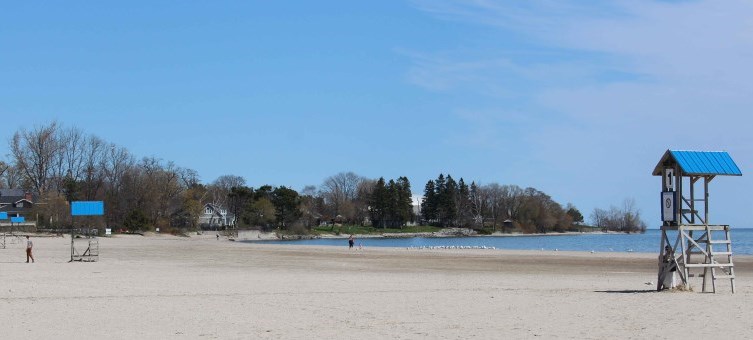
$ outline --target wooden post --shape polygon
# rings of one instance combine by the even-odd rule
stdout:
[[[662,227],[662,233],[660,249],[659,261],[659,265],[660,269],[658,274],[657,283],[657,291],[661,291],[663,287],[663,282],[666,274],[664,267],[664,257],[666,256],[665,252],[666,238],[666,230]]]
[[[707,226],[710,222],[709,217],[709,196],[708,185],[710,181],[709,176],[705,176],[704,179],[704,222]]]
[[[68,262],[73,262],[74,256],[74,229],[71,229],[71,254],[70,261]]]
[[[690,200],[689,204],[690,212],[690,219],[689,223],[691,224],[695,224],[695,218],[696,220],[695,211],[695,182],[697,181],[697,177],[691,177],[689,182],[690,186]]]

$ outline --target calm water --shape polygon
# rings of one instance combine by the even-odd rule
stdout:
[[[649,230],[643,234],[572,234],[552,236],[483,237],[422,238],[424,237],[391,239],[379,238],[361,238],[356,240],[356,246],[360,244],[364,247],[424,247],[451,246],[494,247],[498,249],[535,250],[593,251],[600,252],[636,252],[659,253],[661,230]],[[753,255],[753,229],[736,228],[731,231],[733,251],[736,254]],[[278,241],[249,241],[254,243],[338,246],[347,247],[347,239],[315,239],[313,240]],[[723,235],[714,233],[713,238],[720,239]],[[670,239],[674,242],[674,235],[670,235]]]

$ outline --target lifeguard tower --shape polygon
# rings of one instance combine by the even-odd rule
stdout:
[[[71,257],[69,262],[77,261],[82,262],[94,262],[98,261],[99,252],[98,229],[94,228],[82,228],[78,229],[74,228],[71,231]],[[71,214],[73,218],[88,216],[104,216],[104,203],[101,201],[73,201],[71,204]]]
[[[716,292],[716,279],[729,279],[732,293],[735,291],[735,278],[729,225],[711,224],[709,218],[709,183],[717,176],[742,176],[741,172],[727,152],[689,151],[667,150],[653,171],[653,176],[662,176],[661,209],[662,214],[661,241],[657,290],[674,287],[680,284],[689,285],[689,277],[703,277],[702,291],[707,292],[710,284],[710,292]],[[701,194],[695,187],[702,183]]]

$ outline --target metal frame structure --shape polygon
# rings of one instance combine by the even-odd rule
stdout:
[[[71,258],[69,262],[77,261],[84,262],[98,262],[99,250],[98,236],[99,230],[94,228],[71,229]],[[91,216],[104,216],[104,201],[70,201],[72,218]],[[79,247],[84,250],[79,252],[75,245],[78,238],[79,243],[85,242],[86,247]]]
[[[6,249],[7,247],[9,237],[10,239],[10,244],[14,244],[16,243],[14,237],[20,237],[14,233],[13,226],[12,224],[9,225],[1,225],[0,228],[2,234],[0,237],[0,249]]]
[[[97,235],[98,235],[98,229],[71,229],[71,258],[69,262],[77,261],[82,262],[94,262],[98,261],[99,251],[99,247]],[[80,243],[85,243],[85,247],[76,248],[76,240]],[[78,250],[82,249],[82,251]]]
[[[735,291],[735,280],[729,225],[709,224],[709,183],[717,176],[724,175],[741,176],[742,173],[726,152],[678,151],[668,149],[654,170],[653,176],[662,176],[662,216],[663,220],[660,251],[657,290],[672,288],[677,284],[676,276],[686,287],[690,286],[689,277],[703,277],[702,291],[707,292],[710,284],[711,292],[716,292],[716,279],[729,279],[732,293]],[[703,186],[701,195],[696,191],[696,186],[701,179]]]

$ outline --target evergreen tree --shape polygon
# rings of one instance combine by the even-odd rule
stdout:
[[[572,204],[568,204],[566,214],[571,217],[573,222],[577,224],[583,223],[584,222],[584,218],[580,211],[574,206]]]
[[[442,195],[446,190],[446,181],[444,175],[440,173],[436,180],[435,181],[434,186],[434,190],[435,194],[440,195]]]
[[[387,222],[391,228],[397,227],[400,223],[398,216],[399,196],[397,185],[393,179],[390,180],[387,186],[388,197],[387,202]]]
[[[397,182],[398,192],[398,212],[399,218],[401,222],[401,226],[413,219],[413,207],[412,194],[408,178],[403,176],[398,178]]]
[[[381,176],[375,185],[369,201],[370,209],[370,215],[372,223],[375,227],[379,227],[386,228],[385,221],[387,210],[388,191],[385,185],[385,180]]]
[[[437,219],[437,197],[436,192],[435,181],[429,180],[425,186],[424,195],[422,199],[421,210],[422,217],[425,221],[425,222],[430,224]]]
[[[149,220],[145,214],[139,209],[134,209],[128,214],[123,222],[123,226],[127,229],[131,231],[139,230],[146,230],[149,223]]]
[[[283,228],[289,227],[290,222],[296,221],[301,215],[299,207],[300,205],[300,198],[297,192],[284,186],[281,186],[274,189],[271,194],[271,201],[275,208],[275,215],[278,225]]]
[[[442,189],[439,193],[440,198],[438,212],[439,210],[440,222],[443,226],[454,226],[457,215],[456,197],[458,190],[457,184],[452,177],[448,173]]]
[[[406,177],[399,177],[397,181],[391,179],[385,184],[384,178],[380,178],[375,184],[369,201],[370,209],[370,215],[374,226],[388,227],[392,228],[403,227],[407,221],[411,220],[412,216],[412,203],[410,187],[410,183]]]
[[[472,222],[472,214],[470,200],[470,190],[468,186],[461,177],[458,183],[458,191],[455,200],[457,209],[458,223],[461,227],[470,227]]]
[[[235,227],[245,225],[249,225],[253,223],[249,209],[253,203],[254,199],[254,192],[253,188],[243,186],[238,187],[232,187],[227,195],[228,197],[228,209],[232,212],[235,217]]]

